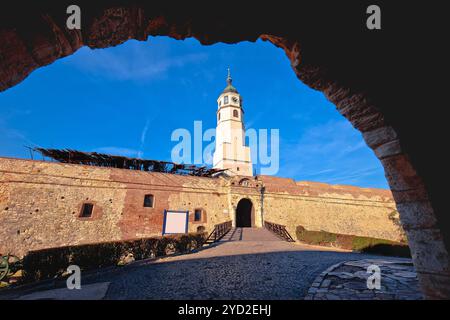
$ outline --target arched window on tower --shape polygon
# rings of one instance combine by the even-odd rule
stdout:
[[[237,118],[239,117],[238,110],[234,109],[233,112],[233,116]]]
[[[218,120],[220,120],[220,111],[218,114]]]
[[[239,185],[248,187],[249,185],[250,187],[250,180],[246,178],[243,179],[239,181]]]

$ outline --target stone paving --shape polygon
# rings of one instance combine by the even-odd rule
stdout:
[[[170,256],[155,260],[141,261],[122,267],[115,267],[96,271],[94,275],[82,277],[82,287],[95,284],[108,284],[106,292],[102,292],[101,298],[106,299],[286,299],[323,298],[323,296],[309,297],[309,289],[319,275],[331,265],[344,267],[343,272],[356,273],[355,266],[342,264],[351,260],[378,259],[388,262],[394,259],[327,248],[283,241],[265,229],[235,228],[219,242],[208,248],[184,255]],[[13,290],[7,295],[0,293],[0,299],[13,299],[24,298],[24,292]],[[412,295],[418,292],[411,277],[407,287],[398,286],[398,289]],[[333,290],[332,274],[327,274],[320,283],[320,286],[327,284],[326,280],[330,280],[329,285],[319,289]],[[51,288],[40,287],[40,291],[64,287],[65,283],[61,282]],[[411,272],[403,269],[390,276],[399,277],[398,272]],[[46,292],[45,297],[56,296]],[[27,290],[26,294],[32,294],[34,290]],[[341,272],[341,268],[329,271]],[[397,298],[386,294],[385,298]],[[85,294],[83,299],[90,299]],[[386,269],[383,264],[382,273]],[[347,292],[349,300],[351,292]]]
[[[418,280],[411,259],[387,258],[381,259],[368,259],[353,261],[342,262],[330,267],[321,273],[314,281],[304,300],[419,300],[424,299],[418,289]],[[369,289],[368,283],[374,285],[374,279],[367,279],[372,276],[374,272],[369,269],[372,265],[379,268],[380,274],[380,280],[378,288]]]

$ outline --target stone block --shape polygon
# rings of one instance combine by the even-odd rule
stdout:
[[[406,230],[409,244],[413,258],[415,268],[417,272],[427,273],[448,274],[450,273],[449,255],[444,245],[441,233],[438,229],[412,229],[410,230]]]
[[[383,126],[385,127],[378,128],[374,130],[364,132],[363,135],[364,140],[365,140],[369,147],[373,149],[381,145],[392,141],[396,139],[397,139],[397,135],[393,128],[389,126]]]
[[[436,219],[433,208],[431,206],[430,202],[426,201],[418,201],[414,202],[399,203],[397,206],[400,216],[401,223],[404,229],[419,228],[433,228],[436,224]]]
[[[450,275],[439,275],[435,274],[423,273],[419,272],[419,283],[425,298],[428,299],[448,299],[450,296]]]

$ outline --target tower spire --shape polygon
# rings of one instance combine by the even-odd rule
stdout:
[[[226,82],[227,80],[227,85],[223,92],[221,93],[231,92],[238,93],[237,89],[232,85],[232,79],[230,69],[228,66],[227,70],[228,72]]]
[[[228,68],[228,69],[227,84],[230,85],[231,85],[232,81],[230,70],[229,66]]]

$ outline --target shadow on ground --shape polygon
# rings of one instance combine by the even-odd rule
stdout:
[[[264,229],[248,229],[230,233],[229,236],[209,248],[188,254],[168,257],[150,261],[142,261],[123,267],[112,267],[82,274],[82,287],[95,284],[110,283],[101,295],[90,297],[94,299],[289,299],[303,299],[315,278],[327,268],[339,262],[372,258],[379,258],[384,260],[393,259],[374,255],[338,251],[331,249],[282,241]],[[65,281],[57,281],[46,286],[32,288],[11,290],[0,294],[0,299],[14,299],[38,291],[65,287]]]

